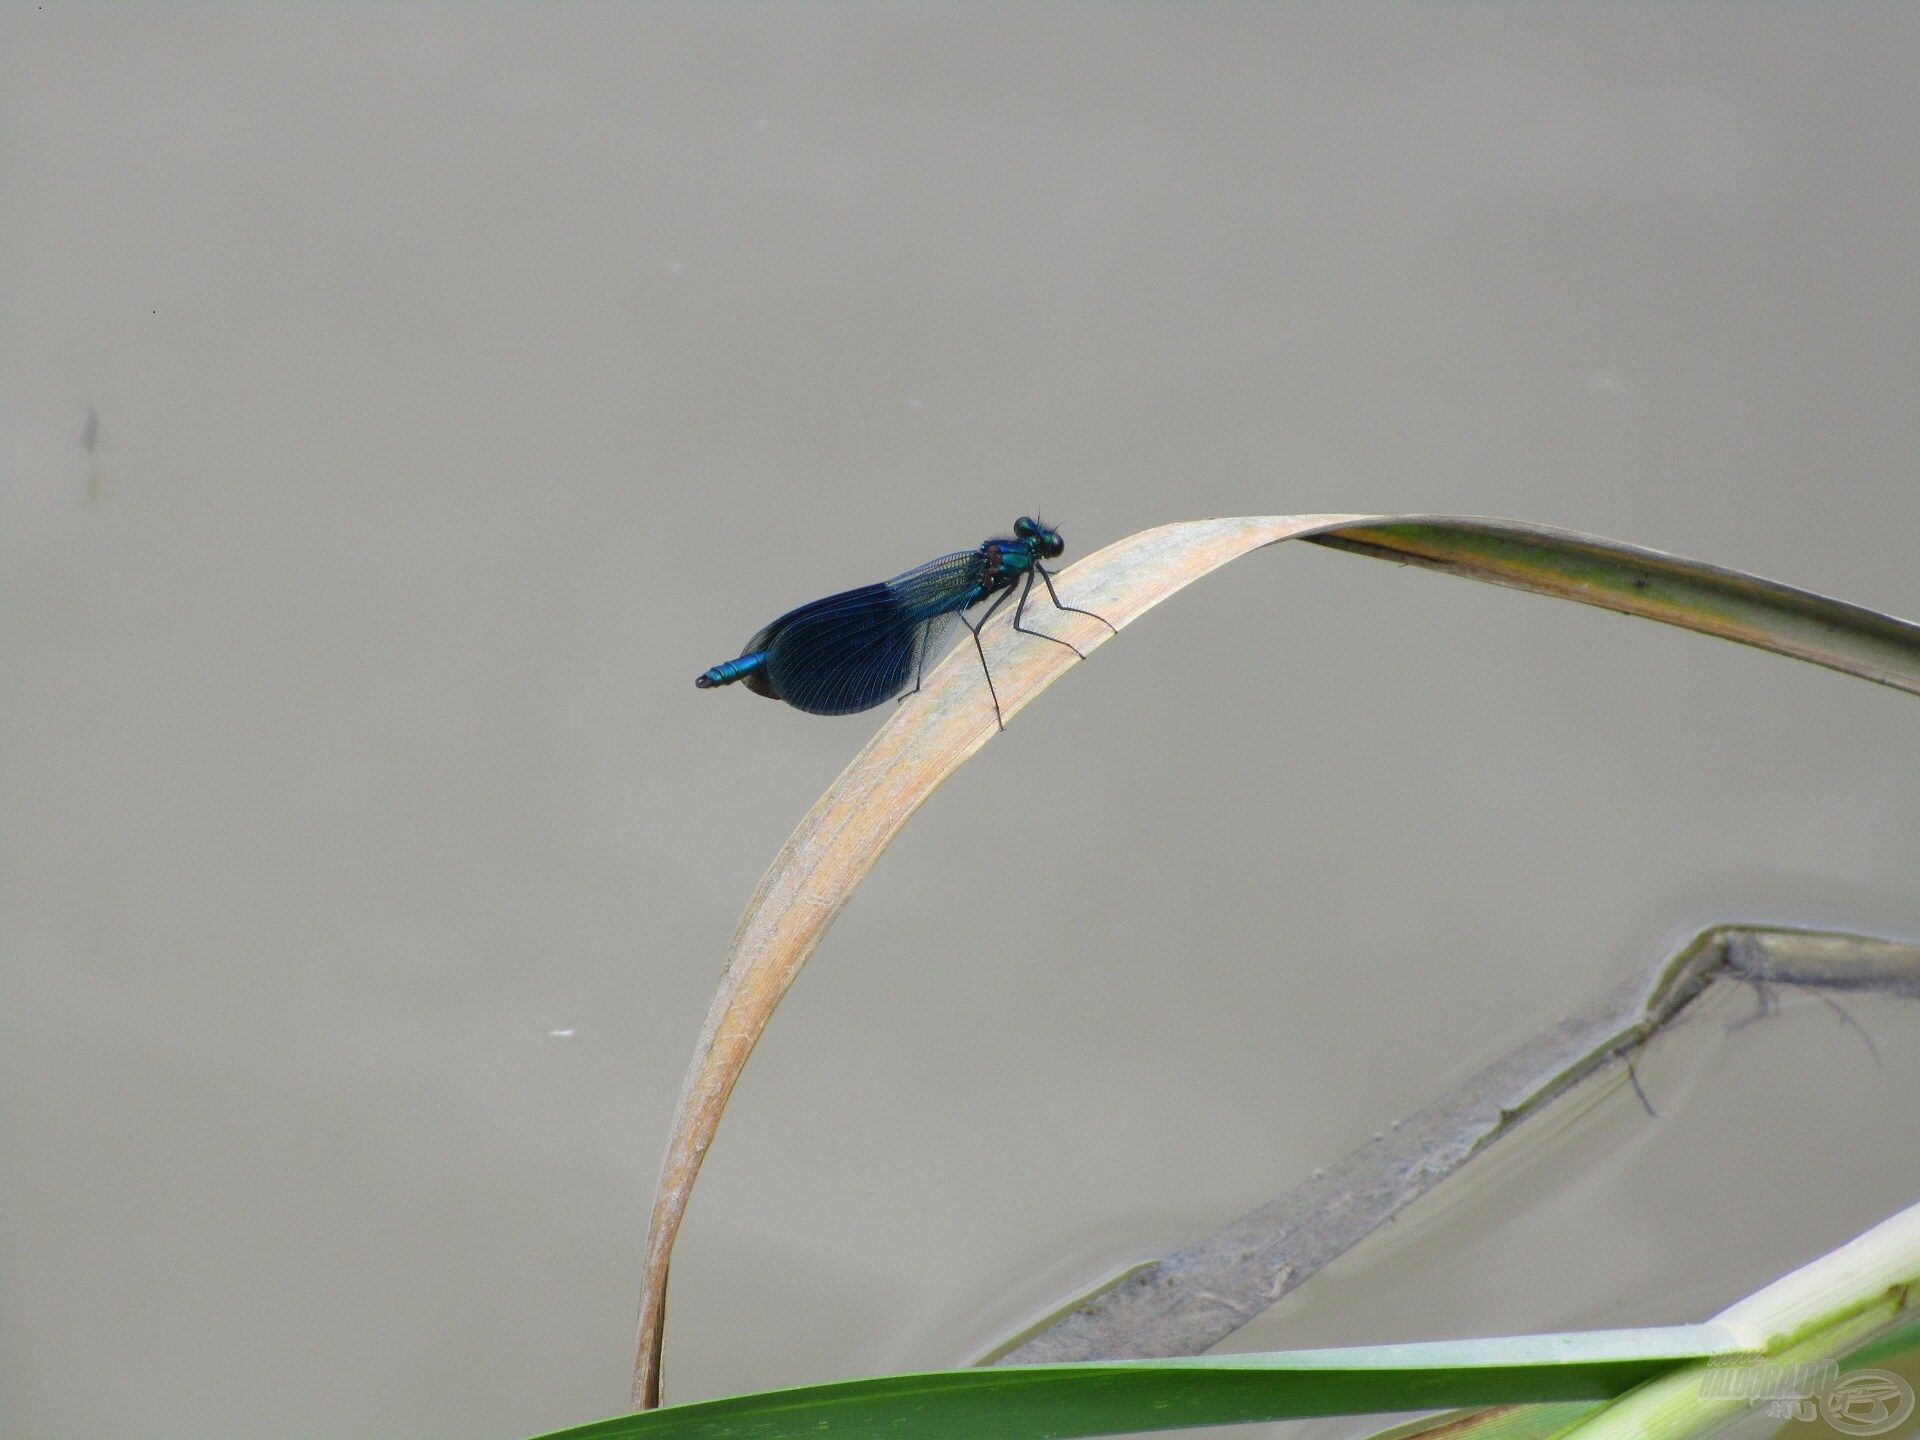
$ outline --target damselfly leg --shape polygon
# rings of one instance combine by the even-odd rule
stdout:
[[[1033,586],[1034,572],[1030,570],[1025,579],[1020,598],[1012,623],[1012,629],[1021,633],[1047,639],[1070,649],[1082,660],[1086,658],[1084,653],[1065,639],[1025,627],[1022,623],[1024,609]]]
[[[1050,573],[1037,563],[1028,572],[1013,622],[1013,628],[1022,633],[1048,639],[1067,647],[1083,660],[1087,657],[1079,648],[1063,638],[1028,628],[1021,623],[1036,573],[1044,583],[1051,600],[1057,610],[1082,614],[1099,621],[1117,634],[1117,628],[1100,615],[1077,607],[1066,606],[1060,602]]]
[[[1097,620],[1117,635],[1117,628],[1099,614],[1082,608],[1065,606],[1059,599],[1053,583],[1052,573],[1036,562],[1035,568],[1043,579],[1051,599],[1056,608],[1060,610],[1086,615]]]
[[[959,617],[961,623],[967,627],[972,635],[982,666],[996,713],[996,719],[1001,730],[1005,729],[1003,713],[1000,708],[990,669],[987,662],[980,636],[981,629],[991,616],[1013,592],[1010,586],[996,595],[978,621],[968,622],[963,612]]]

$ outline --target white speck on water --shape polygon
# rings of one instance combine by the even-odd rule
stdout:
[[[559,1039],[574,1038],[578,1032],[572,1027],[550,1029],[547,1033],[549,1037]]]
[[[1375,1132],[1372,1138],[1375,1143],[1383,1141],[1385,1137],[1383,1132]]]
[[[1315,1167],[1312,1172],[1311,1178],[1315,1180],[1319,1180],[1323,1178],[1325,1174],[1325,1167]]]
[[[1605,367],[1592,370],[1587,378],[1587,388],[1592,393],[1616,395],[1623,394],[1627,391],[1626,383],[1617,371]]]
[[[916,410],[921,409],[924,403],[921,398],[909,396],[907,402],[909,407]]]

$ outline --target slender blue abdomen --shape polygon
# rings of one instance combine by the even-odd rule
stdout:
[[[730,684],[754,674],[764,667],[768,658],[768,652],[763,650],[749,653],[714,666],[696,679],[696,686],[700,688],[711,688]]]

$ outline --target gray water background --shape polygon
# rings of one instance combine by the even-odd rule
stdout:
[[[763,865],[878,717],[825,721],[689,681],[781,608],[974,542],[1038,508],[1078,553],[1170,518],[1335,510],[1488,512],[1600,532],[1919,616],[1920,14],[1910,7],[75,6],[10,4],[0,22],[4,411],[4,1423],[8,1436],[519,1436],[621,1407],[643,1221],[673,1099],[735,920]],[[1707,921],[1736,917],[1920,935],[1914,700],[1824,671],[1640,622],[1300,546],[1212,576],[1067,677],[917,815],[818,952],[746,1072],[696,1196],[675,1267],[667,1384],[675,1398],[965,1359],[1084,1283],[1213,1228],[1351,1147]],[[1732,1036],[1705,1022],[1646,1061],[1660,1121],[1615,1096],[1526,1156],[1449,1191],[1239,1338],[1295,1345],[1695,1317],[1915,1198],[1910,1120],[1920,1027],[1867,1004],[1881,1065],[1816,1001]]]

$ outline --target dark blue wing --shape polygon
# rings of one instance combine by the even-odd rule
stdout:
[[[869,709],[914,684],[931,647],[951,634],[950,619],[975,598],[972,579],[977,570],[976,552],[962,552],[932,561],[889,581],[826,597],[781,616],[748,641],[745,651],[767,650],[768,664],[745,682],[758,693],[772,696],[813,714],[847,714]]]
[[[980,551],[962,551],[939,557],[893,578],[886,584],[909,613],[922,620],[958,612],[980,598],[979,580],[984,567]]]

